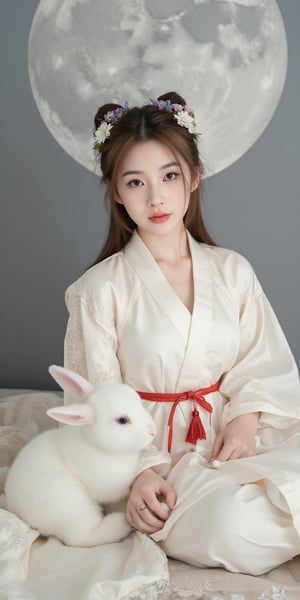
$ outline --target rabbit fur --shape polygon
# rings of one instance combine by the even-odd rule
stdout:
[[[64,391],[82,402],[49,409],[47,414],[65,425],[41,433],[21,449],[10,469],[5,485],[6,508],[18,516],[45,536],[54,535],[69,546],[90,546],[119,541],[129,533],[130,529],[124,512],[115,512],[105,515],[103,505],[117,501],[128,495],[130,485],[136,475],[140,452],[150,444],[155,434],[155,428],[152,418],[143,406],[140,397],[130,386],[118,383],[107,383],[92,385],[81,376],[59,366],[53,365],[48,370]]]

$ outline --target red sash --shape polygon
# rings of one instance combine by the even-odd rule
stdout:
[[[206,395],[219,390],[220,384],[220,380],[207,388],[200,388],[195,390],[179,393],[151,393],[138,391],[138,393],[142,399],[158,402],[169,402],[173,403],[169,414],[168,423],[169,430],[168,441],[168,452],[170,452],[172,447],[173,427],[174,414],[179,403],[186,400],[194,400],[194,408],[192,414],[192,418],[185,441],[195,445],[198,439],[206,439],[206,433],[197,408],[197,404],[204,408],[207,412],[212,413],[212,405],[204,399]]]

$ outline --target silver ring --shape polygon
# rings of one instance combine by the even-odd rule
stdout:
[[[135,508],[136,508],[136,510],[140,512],[148,508],[147,504],[144,504],[144,506],[137,505]]]

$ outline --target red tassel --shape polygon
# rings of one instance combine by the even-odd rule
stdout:
[[[192,418],[187,435],[185,439],[186,442],[190,443],[195,445],[198,439],[206,439],[206,435],[204,427],[201,420],[199,416],[199,411],[195,408],[192,413]]]

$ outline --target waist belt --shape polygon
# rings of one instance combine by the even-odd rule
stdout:
[[[186,436],[185,441],[195,445],[198,439],[206,439],[206,433],[197,408],[197,404],[206,410],[207,412],[212,413],[212,407],[210,403],[206,401],[205,396],[208,394],[218,391],[220,386],[220,380],[207,388],[201,388],[190,391],[178,393],[153,393],[137,391],[142,399],[158,402],[166,402],[173,403],[169,414],[168,423],[169,430],[168,439],[168,452],[170,452],[172,447],[173,427],[174,414],[179,403],[186,400],[193,400],[194,405],[191,422]]]

